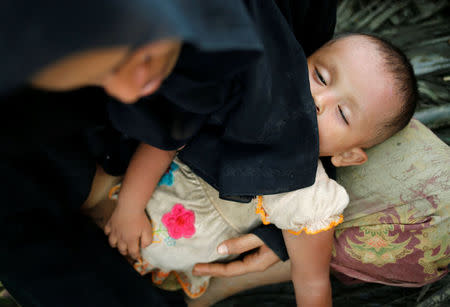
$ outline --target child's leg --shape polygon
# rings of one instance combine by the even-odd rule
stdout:
[[[84,203],[81,208],[84,213],[93,219],[98,226],[103,229],[110,217],[115,207],[115,200],[109,199],[108,195],[109,191],[123,179],[123,177],[118,177],[112,176],[104,172],[104,170],[98,165],[96,172],[92,185],[90,193],[87,199]]]
[[[124,178],[121,176],[113,176],[106,173],[101,166],[97,165],[96,172],[91,188],[91,190],[86,200],[82,206],[82,209],[89,209],[97,205],[99,202],[108,198],[108,194],[111,188],[118,184]]]
[[[212,278],[209,286],[206,292],[200,297],[196,299],[185,299],[189,307],[197,307],[210,306],[226,298],[246,290],[261,286],[278,283],[285,282],[290,280],[290,261],[282,262],[280,261],[267,269],[266,271],[253,273],[232,277],[226,277]]]

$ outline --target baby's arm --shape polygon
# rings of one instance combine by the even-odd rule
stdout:
[[[119,195],[118,203],[112,215],[105,228],[105,232],[109,237],[109,241],[112,247],[117,247],[120,252],[124,255],[128,254],[136,260],[139,256],[139,248],[148,246],[152,241],[152,226],[145,212],[145,208],[157,184],[162,176],[169,166],[175,155],[176,151],[165,151],[143,143],[138,148],[131,161],[127,170]]]
[[[331,257],[334,229],[335,228],[312,235],[304,232],[298,235],[294,235],[283,229],[283,235],[291,262],[291,275],[295,290],[296,300],[298,306],[332,306],[331,291],[331,286],[329,276],[329,266]]]

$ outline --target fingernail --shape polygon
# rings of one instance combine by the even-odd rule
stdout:
[[[222,244],[218,246],[217,252],[220,254],[224,255],[228,254],[228,249],[226,245]]]

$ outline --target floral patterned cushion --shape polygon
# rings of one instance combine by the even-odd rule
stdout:
[[[385,142],[367,151],[370,160],[362,166],[342,168],[338,169],[337,179],[347,190],[350,196],[350,204],[344,212],[344,223],[338,226],[335,233],[335,243],[333,251],[332,268],[339,275],[353,278],[357,280],[402,286],[421,286],[443,277],[446,273],[450,258],[449,232],[450,226],[449,214],[450,210],[450,148],[421,123],[413,119],[407,127]]]

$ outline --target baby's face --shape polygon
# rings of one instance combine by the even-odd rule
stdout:
[[[374,43],[370,42],[367,38],[359,36],[350,36],[336,41],[319,49],[308,58],[308,64],[311,92],[316,105],[319,133],[319,148],[320,156],[333,156],[347,151],[355,147],[365,148],[371,146],[370,142],[376,137],[382,123],[386,121],[396,114],[400,106],[400,100],[396,97],[393,82],[393,78],[390,73],[386,71],[385,64]]]

